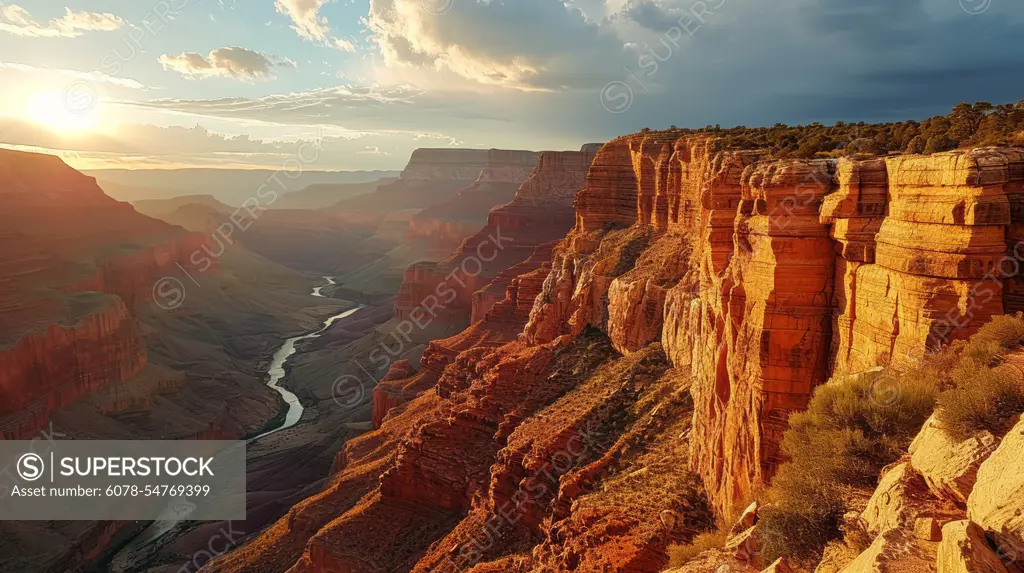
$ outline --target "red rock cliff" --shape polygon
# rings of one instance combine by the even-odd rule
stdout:
[[[1013,258],[1024,172],[1021,150],[988,149],[923,156],[854,159],[768,160],[756,151],[731,151],[711,137],[651,131],[620,138],[601,147],[575,200],[575,227],[553,248],[549,263],[527,264],[481,321],[449,340],[433,342],[414,377],[405,363],[394,368],[387,389],[428,371],[438,381],[382,418],[380,427],[346,448],[346,465],[321,494],[304,502],[251,545],[212,564],[210,571],[658,571],[665,565],[665,544],[688,536],[705,508],[679,484],[690,478],[677,468],[692,466],[720,516],[742,505],[773,474],[789,412],[805,407],[811,390],[835,372],[853,372],[885,361],[899,366],[944,341],[966,337],[992,314],[1017,304]],[[593,450],[575,448],[572,441],[587,433],[599,438]],[[529,319],[521,335],[509,343],[504,327]]]
[[[138,305],[152,300],[154,285],[161,277],[179,275],[179,266],[190,268],[189,256],[203,245],[207,237],[187,233],[181,229],[139,214],[130,205],[108,198],[92,179],[70,168],[56,157],[0,150],[0,230],[6,248],[0,258],[0,309],[5,317],[0,328],[0,429],[5,439],[25,438],[44,426],[52,411],[109,383],[132,379],[146,364],[146,355],[133,314]]]
[[[746,503],[757,486],[770,478],[780,458],[778,449],[789,413],[805,407],[811,390],[834,372],[856,372],[882,363],[907,364],[939,344],[967,337],[992,316],[1015,304],[1003,285],[1016,285],[1020,271],[1006,238],[1011,223],[1010,205],[1019,195],[1024,178],[1020,151],[997,149],[878,159],[764,161],[756,151],[719,151],[722,144],[706,137],[653,132],[621,138],[603,146],[577,199],[577,225],[555,252],[552,272],[531,313],[525,336],[538,344],[592,325],[606,331],[619,351],[629,353],[660,337],[674,365],[693,371],[694,431],[692,458],[720,512]]]

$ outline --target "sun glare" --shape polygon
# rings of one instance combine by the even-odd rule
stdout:
[[[96,129],[98,121],[97,107],[99,102],[94,94],[70,92],[66,90],[64,93],[50,92],[36,93],[26,104],[26,115],[29,120],[61,133],[75,133],[92,131]]]

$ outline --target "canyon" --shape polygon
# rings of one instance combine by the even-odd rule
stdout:
[[[0,232],[6,243],[0,262],[0,305],[4,315],[0,333],[0,439],[237,439],[274,425],[282,404],[276,393],[265,385],[259,363],[285,337],[307,331],[343,304],[307,297],[312,280],[276,265],[238,246],[209,257],[209,264],[197,268],[195,255],[215,252],[209,232],[193,232],[144,215],[106,195],[93,178],[73,170],[55,156],[0,150]],[[110,551],[139,529],[139,523],[91,522],[4,522],[0,560],[15,570],[78,570],[104,560]],[[45,538],[45,550],[36,544]]]
[[[1023,227],[1024,149],[988,147],[921,155],[780,158],[707,132],[647,130],[575,151],[417,150],[400,177],[324,209],[277,209],[238,235],[210,269],[197,269],[190,254],[208,247],[231,208],[206,195],[138,206],[156,220],[105,196],[92,180],[43,155],[0,154],[0,195],[18,214],[0,216],[0,228],[11,247],[1,262],[0,305],[6,315],[0,352],[0,416],[5,439],[27,439],[53,422],[83,438],[168,435],[175,438],[258,435],[280,418],[279,397],[260,382],[259,360],[284,339],[315,330],[323,318],[364,303],[316,337],[298,345],[280,382],[301,404],[294,425],[257,442],[250,453],[250,497],[243,544],[203,565],[205,572],[546,571],[661,571],[668,566],[667,548],[740,516],[737,534],[753,526],[753,503],[787,460],[781,448],[790,415],[806,409],[816,387],[886,367],[903,371],[952,342],[967,339],[995,316],[1022,311],[1019,247]],[[1020,489],[1005,469],[1019,446],[1012,438],[972,458],[979,486],[946,475],[934,452],[946,449],[928,423],[907,455],[936,497],[959,505],[970,523],[950,522],[949,542],[976,546],[985,535],[1006,547],[1024,547],[1011,511],[996,492]],[[16,528],[17,547],[29,547],[32,536],[60,534],[64,548],[49,564],[89,544],[99,547],[75,566],[103,561],[104,548],[125,543],[131,528],[96,523],[78,532],[60,525]],[[188,524],[161,540],[132,570],[162,571],[201,546],[213,524]],[[155,282],[184,272],[198,280],[181,307],[163,311]],[[330,281],[303,275],[320,269],[293,249],[312,240],[318,253],[349,249],[346,260],[328,258]],[[897,534],[880,527],[874,548],[852,563],[882,559]],[[912,479],[910,470],[889,469],[881,478],[881,493]],[[175,347],[189,339],[196,355],[219,357],[201,368]],[[198,424],[171,424],[175,412],[198,413]],[[198,330],[197,316],[220,327]],[[948,547],[940,558],[952,564],[957,558]]]
[[[572,228],[560,241],[539,237],[529,257],[496,273],[493,286],[474,283],[436,318],[472,322],[460,334],[430,341],[418,362],[400,357],[373,392],[373,430],[347,442],[323,488],[241,548],[210,562],[205,571],[524,571],[575,570],[658,571],[667,565],[666,547],[745,509],[785,461],[779,448],[789,415],[806,407],[814,389],[833,377],[857,374],[881,365],[902,369],[945,344],[968,337],[993,316],[1018,310],[1017,204],[1024,188],[1024,151],[1010,148],[983,148],[932,154],[800,159],[774,159],[765,150],[735,148],[710,133],[645,131],[608,142],[596,150],[573,204]],[[395,304],[396,316],[412,321],[445,276],[426,263],[410,269]],[[460,245],[462,258],[485,239],[479,234]],[[487,224],[498,227],[503,211],[503,206],[492,211]],[[536,188],[527,180],[511,205]],[[542,153],[534,179],[546,164]]]
[[[531,151],[435,151],[415,154],[403,178],[377,186],[359,201],[378,206],[377,188],[393,202],[374,228],[348,230],[336,209],[259,208],[255,214],[226,205],[210,194],[142,201],[135,207],[109,199],[91,178],[76,173],[54,157],[29,156],[64,178],[50,188],[19,154],[11,162],[27,168],[3,183],[27,197],[63,199],[68,212],[10,199],[18,215],[8,223],[14,245],[6,304],[25,315],[23,330],[9,332],[15,352],[5,363],[6,381],[22,384],[25,397],[7,400],[9,437],[27,439],[46,427],[77,439],[162,437],[172,439],[261,437],[249,446],[249,517],[240,528],[256,532],[320,486],[340,444],[358,432],[373,408],[367,390],[351,387],[352,401],[341,403],[336,382],[381,340],[393,312],[385,275],[405,259],[427,251],[403,245],[420,230],[408,223],[396,234],[386,227],[405,213],[441,204],[451,211],[430,216],[440,229],[457,222],[468,233],[485,232],[488,211],[512,199],[523,181],[530,177],[539,156]],[[201,551],[206,525],[189,522],[162,524],[92,524],[72,530],[57,525],[10,524],[11,538],[0,549],[2,560],[32,569],[54,566],[111,566],[118,570],[146,570],[182,560],[182,552]],[[299,271],[318,272],[314,259],[334,273],[358,266],[361,259],[328,257],[339,244],[366,248],[364,258],[394,253],[389,267],[362,269],[364,279],[377,290],[360,291],[343,273],[310,291],[313,280],[269,263],[263,256]],[[571,190],[550,205],[562,209],[564,228],[517,246],[487,269],[494,275],[529,258],[539,240],[561,236],[571,223]],[[261,384],[274,345],[290,337],[300,341],[285,365],[271,366],[273,389]],[[67,298],[70,316],[43,313],[52,290]],[[62,548],[42,558],[30,545],[38,536],[52,536]],[[372,303],[357,309],[334,298],[340,292],[367,296]],[[320,337],[297,337],[331,314],[342,318],[328,323]],[[92,216],[77,220],[87,206],[64,200],[63,193],[99,204]],[[42,271],[26,267],[37,263],[37,249],[49,263]],[[87,555],[71,556],[81,545],[95,546]],[[545,205],[544,192],[533,192],[531,201]],[[297,403],[285,408],[275,390]],[[574,180],[581,185],[585,166],[578,167]],[[526,309],[518,310],[519,320],[525,321]],[[33,231],[31,239],[14,233]],[[51,226],[40,223],[67,217]],[[68,268],[78,273],[64,279]]]

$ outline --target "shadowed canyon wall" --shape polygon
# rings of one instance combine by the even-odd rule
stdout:
[[[537,162],[538,152],[492,149],[487,152],[486,161],[477,178],[471,185],[459,190],[457,196],[449,201],[423,210],[413,215],[410,220],[405,240],[410,246],[425,247],[428,259],[436,260],[444,258],[460,245],[463,239],[476,233],[487,221],[488,213],[492,207],[505,203],[513,199],[519,186],[529,177]]]
[[[434,149],[425,148],[414,150],[407,165],[396,181],[380,185],[374,192],[347,199],[324,211],[351,229],[375,229],[388,214],[407,209],[424,209],[446,203],[457,197],[460,190],[474,184],[487,162],[489,151],[474,149]]]
[[[416,311],[422,314],[425,308],[434,308],[432,319],[451,324],[474,322],[483,318],[489,308],[503,296],[510,277],[506,277],[496,284],[491,283],[501,272],[529,258],[537,246],[562,238],[573,223],[572,198],[583,185],[585,174],[594,155],[589,152],[542,152],[528,179],[522,183],[511,202],[490,209],[485,227],[462,241],[448,258],[438,263],[424,262],[410,266],[396,300],[396,318],[407,319]]]
[[[206,238],[139,214],[128,204],[109,199],[90,177],[80,174],[55,157],[0,150],[0,234],[5,246],[0,262],[0,308],[4,316],[0,336],[0,439],[25,439],[44,426],[53,411],[108,384],[128,380],[140,373],[147,364],[146,353],[133,312],[138,305],[152,300],[154,285],[160,278],[177,272],[179,265],[190,269],[189,255],[202,246]]]

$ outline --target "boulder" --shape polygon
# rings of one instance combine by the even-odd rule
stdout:
[[[942,529],[942,540],[939,545],[936,563],[937,573],[1007,573],[1007,568],[999,557],[987,544],[984,531],[976,524],[966,520],[947,523]]]
[[[922,503],[927,487],[924,481],[909,462],[903,462],[894,466],[882,476],[878,486],[860,516],[866,530],[874,535],[893,529],[903,527],[912,523]]]
[[[1024,468],[1021,463],[1024,458],[1024,418],[1003,438],[996,450],[981,466],[977,473],[977,482],[968,500],[967,507],[968,518],[990,533],[989,537],[994,538],[1001,553],[1019,564],[1024,564]]]
[[[737,559],[741,561],[750,561],[760,553],[759,545],[756,533],[756,526],[753,526],[740,533],[729,537],[725,546],[726,551],[733,555]]]
[[[926,422],[909,448],[912,466],[923,476],[930,490],[939,498],[950,501],[962,507],[966,504],[976,480],[978,469],[984,460],[996,449],[996,438],[987,430],[970,439],[958,442],[949,437],[941,427],[934,414]]]
[[[934,544],[922,543],[904,530],[894,529],[879,535],[869,547],[843,569],[841,573],[931,573],[934,567],[935,551]]]
[[[741,514],[730,530],[729,535],[731,538],[754,526],[757,520],[757,513],[758,505],[756,501],[750,504]]]

